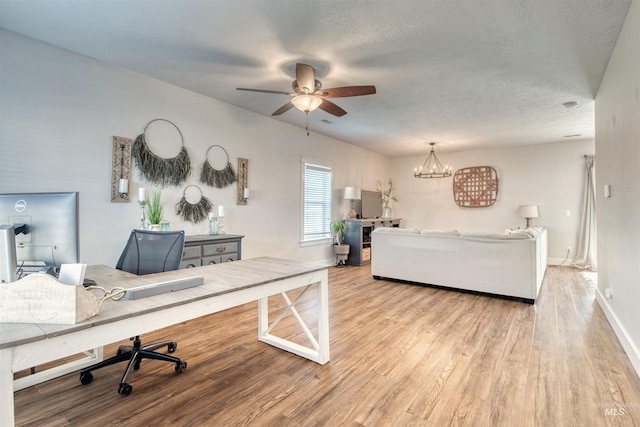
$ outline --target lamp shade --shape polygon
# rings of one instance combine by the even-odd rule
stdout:
[[[309,95],[303,94],[305,95],[299,95],[292,98],[291,102],[295,107],[301,111],[306,112],[314,111],[316,109],[322,104],[322,98],[313,95]]]
[[[359,188],[353,187],[345,187],[344,192],[344,199],[347,200],[360,200],[361,198],[361,192]]]
[[[536,205],[523,205],[518,207],[518,216],[522,218],[538,218],[539,215],[538,210],[538,206]]]

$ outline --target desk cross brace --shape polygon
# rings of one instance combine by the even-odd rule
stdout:
[[[313,284],[307,285],[293,301],[288,296],[285,291],[279,292],[281,296],[287,305],[281,313],[270,323],[268,317],[268,298],[259,299],[259,333],[258,339],[263,342],[316,362],[322,364],[329,362],[328,315],[328,301],[327,296],[328,290],[326,284],[321,282],[318,287],[317,309],[318,329],[318,338],[315,337],[295,307],[295,305],[305,293]],[[311,347],[304,346],[274,335],[271,333],[273,329],[288,313],[291,313],[304,332],[306,337],[311,345]]]
[[[285,291],[280,293],[287,306],[283,311],[269,326],[265,332],[265,334],[270,334],[271,331],[286,315],[289,311],[294,316],[301,327],[310,343],[317,352],[319,349],[319,344],[306,324],[294,306],[304,294],[311,286],[311,284],[303,289],[292,303]]]

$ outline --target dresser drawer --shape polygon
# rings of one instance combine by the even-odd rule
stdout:
[[[198,257],[199,258],[187,259],[183,259],[180,264],[180,269],[196,267],[201,265],[202,260]]]
[[[194,246],[186,247],[186,245],[183,249],[182,258],[184,260],[195,258],[200,258],[201,256],[201,246]]]
[[[206,266],[207,265],[219,264],[221,263],[234,261],[238,260],[237,253],[229,253],[222,255],[214,255],[202,258],[202,265]]]
[[[238,245],[237,242],[229,242],[225,243],[222,243],[206,245],[202,245],[202,256],[204,257],[223,254],[228,253],[237,253],[238,249]]]

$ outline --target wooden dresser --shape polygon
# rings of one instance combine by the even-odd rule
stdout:
[[[197,235],[185,236],[185,241],[180,268],[185,268],[241,260],[241,240],[244,236],[243,235],[223,234],[213,236],[209,235]]]

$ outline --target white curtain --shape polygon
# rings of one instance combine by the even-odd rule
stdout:
[[[586,169],[584,185],[582,212],[578,249],[574,261],[573,266],[578,268],[596,270],[597,266],[596,223],[595,190],[595,183],[594,172],[595,156],[591,155],[585,155],[585,163]]]

